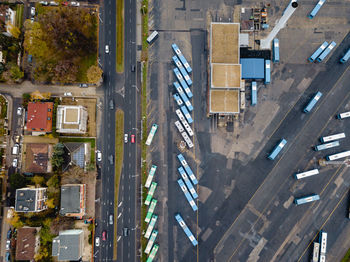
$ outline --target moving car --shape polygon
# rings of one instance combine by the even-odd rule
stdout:
[[[102,233],[102,240],[105,241],[106,241],[107,235],[107,233],[105,229]]]
[[[125,134],[124,137],[124,142],[127,143],[128,141],[128,134]]]
[[[133,133],[131,136],[131,143],[135,143],[135,135]]]
[[[35,7],[31,7],[31,15],[34,16],[35,16]]]
[[[96,247],[100,246],[100,238],[98,237],[96,237],[95,241],[95,245]]]
[[[114,108],[114,102],[112,98],[109,103],[109,106],[112,111]]]
[[[131,65],[131,71],[134,72],[135,72],[135,65]]]
[[[128,236],[129,231],[128,228],[123,228],[123,236],[126,236],[124,237]]]
[[[113,155],[110,155],[108,158],[108,159],[110,163],[110,165],[113,165],[114,163],[114,159]]]
[[[102,161],[102,155],[101,151],[98,150],[96,151],[97,155],[97,161]]]
[[[13,167],[17,167],[18,163],[18,159],[13,159],[12,165]]]
[[[106,45],[105,48],[105,53],[107,53],[108,55],[109,51],[109,45]]]
[[[18,116],[22,115],[22,109],[23,108],[19,107],[17,109],[17,115],[20,115]]]
[[[109,224],[112,225],[113,225],[113,221],[114,223],[113,218],[113,214],[110,214],[109,217]]]

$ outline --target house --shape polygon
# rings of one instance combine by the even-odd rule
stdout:
[[[64,147],[65,154],[64,156],[65,160],[63,166],[63,170],[67,170],[71,165],[75,165],[80,167],[81,168],[85,168],[90,161],[90,157],[91,157],[90,153],[91,147],[90,143],[69,142],[65,143],[64,142],[65,149]]]
[[[28,102],[27,115],[27,119],[26,130],[32,132],[32,135],[39,135],[52,132],[52,126],[53,106],[53,102],[30,102],[29,104]]]
[[[55,130],[59,133],[66,133],[83,134],[87,132],[87,127],[88,113],[87,109],[83,106],[59,105],[57,108],[57,130]]]
[[[84,184],[66,184],[68,185],[63,185],[61,188],[61,205],[60,214],[64,216],[74,217],[78,217],[80,218],[85,215],[86,203],[86,185]]]
[[[29,227],[28,227],[17,228],[16,254],[16,260],[19,261],[35,261],[34,258],[35,254],[38,252],[40,244],[39,234],[38,233],[40,229],[41,228]]]
[[[38,143],[29,143],[27,144],[26,145],[26,151],[24,165],[24,169],[23,167],[24,172],[31,173],[47,173],[52,172],[52,167],[50,159],[52,157],[53,151],[53,146],[52,144]]]
[[[24,188],[18,189],[16,190],[15,211],[18,212],[39,212],[44,210],[48,208],[47,207],[45,203],[47,200],[47,188],[41,187],[43,188]]]
[[[11,32],[12,30],[14,26],[15,28],[16,16],[16,11],[12,10],[8,5],[0,5],[0,15],[1,31],[2,31],[4,35],[9,36],[9,37],[12,36]]]
[[[70,230],[60,231],[59,236],[53,239],[52,248],[52,256],[57,257],[57,261],[76,261],[82,258],[84,238],[84,234],[82,229],[72,229]]]

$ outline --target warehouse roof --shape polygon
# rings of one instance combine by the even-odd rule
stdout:
[[[211,87],[214,88],[240,88],[241,80],[241,65],[237,64],[212,64],[211,71],[212,76],[211,77]]]
[[[242,79],[263,79],[265,70],[264,59],[262,58],[241,58],[240,61],[242,68]]]
[[[213,113],[226,114],[239,113],[239,90],[211,90],[210,93],[210,112]]]

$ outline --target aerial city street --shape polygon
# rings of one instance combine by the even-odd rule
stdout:
[[[251,261],[296,261],[301,262],[350,261],[350,90],[350,0],[282,0],[278,1],[228,0],[199,0],[31,1],[11,1],[0,3],[0,182],[1,186],[0,237],[0,261],[123,261],[127,262],[178,261],[222,262]]]

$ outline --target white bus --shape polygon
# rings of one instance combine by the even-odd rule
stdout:
[[[145,144],[149,146],[152,142],[154,136],[158,128],[158,125],[157,124],[153,124],[147,139]]]
[[[320,244],[316,242],[312,243],[314,244],[313,247],[313,255],[312,262],[319,262],[319,254]]]
[[[347,137],[345,135],[345,133],[339,133],[337,134],[331,135],[329,136],[321,137],[320,140],[323,144],[324,143],[336,140]]]
[[[294,175],[296,179],[300,179],[315,175],[319,174],[319,170],[317,169],[312,169],[314,170],[305,171],[307,172],[297,173]]]
[[[156,165],[152,165],[151,170],[150,168],[149,174],[146,181],[145,186],[147,188],[149,188],[153,179],[155,172],[157,168],[157,166]]]
[[[327,156],[326,155],[326,159],[330,161],[339,159],[344,158],[350,156],[350,151],[345,151],[343,152]]]
[[[337,117],[338,119],[342,119],[350,117],[350,111],[348,112],[346,112],[338,114]]]
[[[157,31],[154,31],[151,33],[152,34],[148,36],[147,40],[148,44],[151,44],[159,35]]]
[[[325,258],[327,246],[327,233],[323,231],[320,231],[319,241],[320,243],[320,261],[325,261]],[[323,259],[322,257],[323,255]]]

